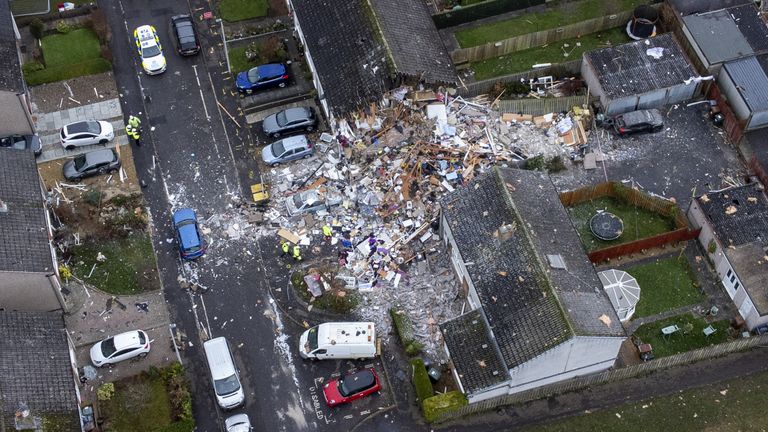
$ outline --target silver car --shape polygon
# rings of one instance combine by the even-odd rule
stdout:
[[[114,139],[114,131],[112,125],[105,121],[88,120],[71,123],[66,125],[61,129],[60,135],[62,146],[69,151],[79,146],[99,144],[105,144]]]
[[[311,132],[316,128],[317,120],[314,109],[310,107],[299,107],[297,108],[292,108],[280,111],[265,118],[262,124],[264,133],[274,138],[277,138],[292,132],[301,131]]]
[[[265,147],[262,151],[262,158],[265,163],[273,167],[289,161],[313,156],[314,150],[312,143],[308,140],[306,135],[289,137],[275,142]]]
[[[247,414],[237,414],[229,417],[225,420],[226,432],[251,432],[253,429],[251,423]]]
[[[66,162],[63,166],[63,175],[67,180],[76,181],[88,177],[117,171],[121,167],[121,162],[117,152],[113,149],[103,149],[89,152],[76,156],[73,160]]]

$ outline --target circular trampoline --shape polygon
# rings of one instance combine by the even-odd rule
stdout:
[[[620,270],[610,269],[598,273],[601,282],[621,322],[626,322],[631,318],[635,311],[635,307],[639,299],[641,289],[635,278],[625,272]]]
[[[590,220],[590,231],[599,239],[605,241],[609,241],[617,239],[622,235],[624,226],[622,220],[612,213],[604,211],[598,211]]]

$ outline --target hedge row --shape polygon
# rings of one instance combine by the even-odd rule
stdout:
[[[413,327],[409,317],[403,311],[396,307],[390,308],[390,314],[405,351],[410,356],[414,356],[420,353],[423,348],[423,344],[414,340]]]

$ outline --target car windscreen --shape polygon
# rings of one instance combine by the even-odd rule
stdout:
[[[141,345],[145,345],[146,343],[146,338],[144,333],[143,332],[139,332],[139,341]]]
[[[301,194],[295,194],[292,199],[295,207],[297,209],[301,209],[304,203],[304,201]]]
[[[87,155],[83,154],[74,158],[74,165],[77,171],[80,171],[85,166],[86,162],[86,156]]]
[[[145,58],[149,58],[157,56],[161,54],[161,51],[157,45],[152,45],[146,47],[142,49],[142,56]]]
[[[373,375],[370,371],[363,371],[344,377],[340,379],[339,392],[345,397],[362,391],[372,387],[375,381]]]
[[[318,346],[318,331],[317,327],[315,327],[310,329],[309,328],[307,342],[308,346],[310,352],[315,350]]]
[[[226,378],[214,381],[214,386],[216,394],[220,396],[225,396],[234,393],[240,389],[240,384],[238,380],[236,375],[234,374]]]
[[[286,116],[285,111],[282,111],[276,114],[276,120],[279,126],[285,126],[285,125],[288,121],[287,117]]]
[[[279,141],[272,144],[272,152],[275,157],[278,157],[285,153],[285,148],[282,141]]]
[[[257,67],[249,70],[247,74],[248,80],[252,83],[256,83],[259,81],[260,77],[259,72]]]
[[[116,348],[114,344],[114,338],[110,338],[106,340],[104,340],[101,344],[101,348],[102,354],[105,358],[109,358],[110,356],[116,352]]]

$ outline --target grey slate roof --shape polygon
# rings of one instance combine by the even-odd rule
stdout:
[[[368,6],[365,0],[292,0],[296,15],[308,46],[308,50],[319,76],[323,92],[331,109],[338,115],[342,115],[374,101],[378,101],[383,93],[389,89],[388,74],[385,49],[378,41],[366,12]]]
[[[478,309],[441,324],[440,328],[446,345],[451,356],[456,372],[459,376],[465,392],[469,394],[492,387],[509,379],[509,373],[493,340],[486,321],[482,314],[481,310]]]
[[[621,328],[609,300],[597,294],[602,292],[599,280],[587,260],[581,245],[573,230],[553,185],[545,175],[529,171],[495,168],[464,187],[444,197],[441,203],[443,212],[461,254],[507,368],[518,366],[577,334],[622,335]],[[543,259],[549,252],[562,253],[569,270],[546,270]],[[515,226],[512,237],[503,240],[496,232],[503,225]],[[610,328],[596,320],[604,313],[612,320]],[[536,221],[537,217],[552,221]],[[557,243],[550,246],[545,244],[552,241]]]
[[[53,261],[50,248],[46,217],[40,182],[34,157],[31,152],[0,148],[0,200],[6,203],[8,211],[0,214],[0,271],[39,272],[53,272]]]
[[[423,77],[427,83],[457,83],[457,76],[451,58],[445,47],[432,19],[426,3],[422,0],[373,0],[371,3],[374,9],[377,21],[385,39],[387,47],[393,58],[397,72],[408,76]]]
[[[0,1],[0,66],[0,91],[11,91],[18,94],[23,92],[25,88],[20,61],[17,49],[17,44],[12,15],[10,7],[10,1]]]
[[[733,248],[725,248],[724,252],[737,275],[741,283],[761,316],[768,314],[768,289],[768,261],[765,257],[767,254],[764,248],[768,242],[761,243],[757,242],[753,242]]]
[[[729,189],[716,193],[710,193],[697,198],[698,204],[712,225],[717,237],[726,248],[730,245],[737,247],[749,243],[756,242],[764,246],[768,246],[768,200],[759,183],[754,183],[743,186]],[[731,207],[737,211],[725,213]]]
[[[740,59],[724,63],[722,72],[727,74],[751,111],[755,112],[768,110],[768,76],[766,73],[766,66],[768,66],[768,61],[763,57],[760,61],[756,56]]]
[[[613,98],[645,93],[660,89],[679,85],[685,80],[698,75],[683,54],[681,48],[670,32],[656,37],[611,47],[585,52],[584,57],[592,66],[604,92],[608,97]],[[664,48],[662,58],[656,59],[646,54],[646,50],[655,47]]]
[[[55,415],[58,421],[68,421],[69,427],[64,424],[61,430],[80,431],[77,408],[78,404],[75,392],[75,379],[71,366],[62,313],[50,312],[0,312],[0,405],[2,412],[0,423],[5,422],[5,430],[15,430],[13,416],[20,402],[24,402],[28,405],[33,416],[46,416]],[[0,424],[0,431],[4,427]]]
[[[717,10],[739,5],[753,3],[753,0],[668,0],[676,12],[683,16],[689,15],[695,13],[699,13]]]
[[[752,4],[747,4],[730,8],[699,14],[689,15],[683,18],[685,26],[706,58],[709,64],[718,64],[726,61],[768,52],[768,28],[759,16],[756,7]]]

